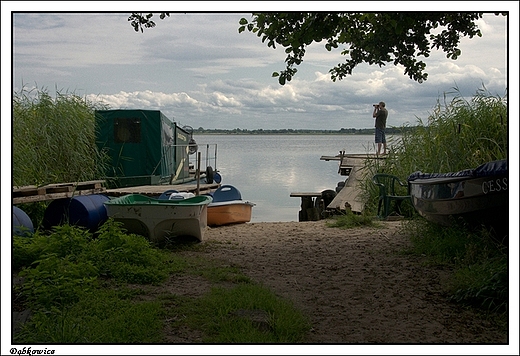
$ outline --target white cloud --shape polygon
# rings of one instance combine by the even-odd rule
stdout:
[[[332,82],[328,70],[345,59],[337,51],[327,52],[321,43],[311,45],[295,77],[283,87],[270,74],[285,68],[283,48],[270,49],[253,33],[238,33],[238,20],[249,15],[226,13],[177,13],[163,20],[156,19],[157,27],[137,34],[127,21],[128,13],[38,14],[23,13],[14,16],[14,86],[20,88],[22,81],[49,88],[78,88],[90,98],[104,101],[114,108],[160,109],[170,116],[196,127],[220,128],[314,128],[337,129],[344,127],[372,127],[371,109],[373,103],[384,100],[390,111],[389,125],[398,125],[415,120],[415,116],[426,117],[438,98],[457,85],[465,96],[473,95],[483,84],[492,92],[503,94],[505,90],[505,18],[487,15],[479,23],[483,33],[483,38],[463,39],[461,45],[462,55],[456,61],[448,60],[442,52],[435,51],[425,60],[429,79],[420,85],[404,74],[403,67],[391,64],[381,67],[362,64],[355,68],[353,74],[340,81]]]

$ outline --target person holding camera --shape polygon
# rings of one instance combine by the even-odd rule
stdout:
[[[377,155],[380,155],[381,147],[382,145],[384,150],[383,154],[385,155],[387,154],[386,139],[385,135],[386,123],[388,112],[385,107],[385,103],[381,101],[379,104],[374,104],[373,118],[375,118],[375,142],[377,145]]]

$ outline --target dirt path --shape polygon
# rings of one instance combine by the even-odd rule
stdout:
[[[442,270],[423,266],[418,258],[398,253],[409,243],[400,231],[400,222],[385,222],[383,228],[359,228],[346,230],[326,227],[324,221],[317,222],[254,223],[214,228],[206,231],[204,252],[198,252],[242,267],[246,275],[268,287],[278,294],[294,302],[297,307],[310,316],[313,327],[307,339],[308,343],[429,343],[507,343],[507,336],[488,320],[474,312],[449,302],[442,293],[440,281],[447,276]],[[184,279],[183,284],[187,290],[195,290],[195,285],[191,286]]]

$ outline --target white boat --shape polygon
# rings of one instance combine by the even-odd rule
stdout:
[[[156,199],[138,194],[131,194],[116,198],[105,202],[108,217],[123,223],[123,227],[132,233],[143,235],[153,242],[160,243],[170,239],[175,239],[185,237],[193,237],[200,241],[203,241],[203,236],[207,226],[207,210],[208,204],[212,201],[211,197],[202,195],[186,199],[164,200]]]
[[[508,160],[499,160],[485,163],[474,169],[467,169],[459,172],[441,173],[430,173],[414,172],[408,179],[409,189],[414,207],[423,217],[437,224],[448,226],[461,219],[471,226],[489,225],[500,231],[508,228],[509,220]]]

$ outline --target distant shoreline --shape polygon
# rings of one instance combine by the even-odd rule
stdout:
[[[374,128],[362,129],[352,129],[354,128],[335,130],[323,130],[301,129],[256,129],[252,130],[244,129],[238,129],[240,128],[230,130],[226,129],[207,129],[200,128],[192,130],[194,134],[216,134],[239,135],[307,135],[311,134],[316,135],[374,135]],[[386,134],[392,135],[393,134],[402,134],[414,129],[414,127],[390,127],[386,129]]]

